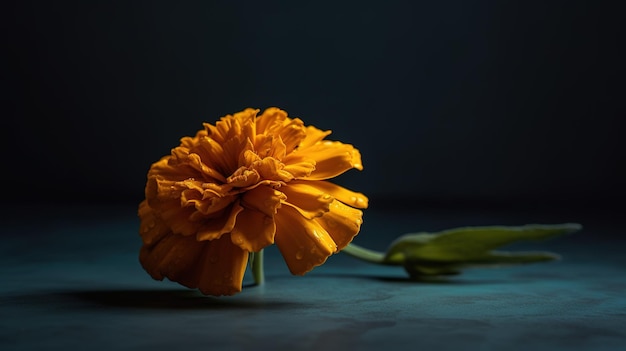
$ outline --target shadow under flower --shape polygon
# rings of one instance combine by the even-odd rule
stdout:
[[[428,277],[417,279],[406,276],[382,275],[339,273],[320,273],[318,274],[310,275],[311,278],[315,277],[324,278],[334,278],[351,279],[372,280],[391,283],[399,283],[413,285],[428,285],[432,284],[439,285],[452,285],[450,286],[460,285],[502,284],[509,283],[511,281],[492,279],[473,279],[457,278],[459,275],[445,276]]]
[[[198,290],[170,289],[96,289],[92,290],[78,290],[14,296],[6,297],[4,302],[34,305],[51,306],[49,305],[64,306],[71,308],[87,308],[95,306],[111,308],[193,310],[206,309],[210,310],[231,309],[287,309],[292,308],[298,303],[287,301],[278,301],[265,298],[259,295],[241,295],[234,297],[216,297],[202,295]],[[246,290],[255,287],[249,286]]]

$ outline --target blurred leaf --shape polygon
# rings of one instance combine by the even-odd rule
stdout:
[[[423,277],[456,274],[460,273],[461,269],[470,266],[492,266],[529,263],[549,261],[560,258],[556,254],[545,252],[522,252],[514,253],[510,252],[492,251],[497,248],[514,242],[530,240],[541,240],[581,230],[581,225],[573,223],[552,225],[527,225],[514,227],[509,226],[466,227],[447,230],[435,233],[420,233],[403,235],[392,243],[380,263],[391,265],[402,265],[412,277],[417,278]]]

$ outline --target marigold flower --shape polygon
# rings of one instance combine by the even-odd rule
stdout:
[[[286,111],[271,107],[258,116],[259,110],[251,109],[223,117],[215,125],[207,124],[193,137],[183,137],[179,146],[151,166],[147,176],[144,201],[139,205],[140,231],[143,243],[140,253],[140,263],[155,280],[166,278],[209,295],[231,295],[240,291],[249,253],[259,251],[271,244],[276,244],[292,274],[301,275],[324,263],[329,256],[344,248],[360,230],[363,209],[368,205],[368,197],[326,181],[353,168],[362,169],[360,152],[351,145],[325,139],[331,132],[307,126],[298,118],[288,118]]]

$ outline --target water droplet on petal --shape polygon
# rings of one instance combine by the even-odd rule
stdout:
[[[322,241],[321,235],[320,234],[317,230],[313,230],[312,235],[313,233],[313,235],[317,241]]]
[[[298,260],[301,260],[303,257],[303,253],[301,251],[297,251],[295,258]]]

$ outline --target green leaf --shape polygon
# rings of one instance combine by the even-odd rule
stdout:
[[[467,227],[452,229],[434,233],[425,233],[407,234],[394,241],[387,251],[381,263],[391,265],[402,265],[412,277],[417,278],[427,276],[458,274],[461,269],[470,266],[490,266],[519,264],[548,261],[558,259],[558,255],[547,252],[522,252],[514,253],[510,252],[492,251],[497,248],[519,241],[528,240],[541,240],[581,230],[581,225],[574,223],[552,225],[527,225],[515,227],[505,226]]]

